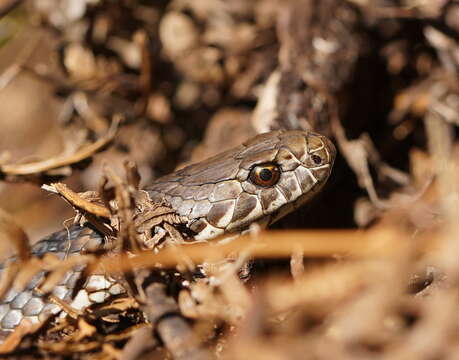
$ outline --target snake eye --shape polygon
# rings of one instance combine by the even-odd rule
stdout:
[[[311,158],[316,165],[320,165],[322,162],[322,158],[320,156],[316,155],[312,155]]]
[[[264,187],[274,186],[278,181],[280,177],[280,170],[278,166],[271,164],[263,164],[261,165],[254,166],[250,172],[249,177],[250,181],[256,185]]]

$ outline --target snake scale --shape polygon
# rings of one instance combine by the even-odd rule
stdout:
[[[334,145],[326,137],[310,132],[295,130],[285,131],[279,130],[256,136],[238,147],[160,178],[144,189],[154,202],[166,201],[193,235],[196,241],[206,241],[223,234],[244,232],[255,222],[264,228],[304,204],[324,186],[330,174],[336,153]],[[22,292],[10,289],[0,305],[0,331],[4,334],[13,331],[24,318],[34,323],[40,322],[48,317],[61,311],[59,306],[37,293],[36,289],[45,276],[43,272],[36,275]],[[77,268],[67,274],[53,291],[53,295],[77,309],[105,301],[109,296],[123,292],[123,288],[115,281],[102,275],[91,275],[73,300],[71,296],[82,268]],[[103,246],[105,237],[89,227],[74,225],[70,229],[55,233],[35,244],[32,249],[33,255],[42,256],[49,251],[62,258],[76,255],[88,248]]]

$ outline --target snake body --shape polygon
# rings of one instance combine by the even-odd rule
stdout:
[[[225,233],[241,233],[254,223],[267,226],[305,203],[322,188],[330,175],[336,152],[332,143],[324,136],[304,131],[284,131],[280,130],[259,135],[237,147],[204,161],[189,166],[156,180],[152,185],[144,189],[154,202],[166,201],[181,218],[196,241],[206,241]],[[46,274],[38,273],[21,292],[11,288],[0,305],[0,332],[10,332],[24,319],[37,323],[60,311],[60,307],[39,294],[34,290]],[[116,295],[124,290],[113,280],[102,275],[91,275],[73,300],[71,291],[76,285],[79,274],[83,269],[77,268],[67,274],[53,291],[53,295],[79,310],[93,303],[103,302],[111,295]],[[32,249],[33,254],[41,256],[48,252],[56,253],[59,257],[74,256],[87,249],[104,245],[104,237],[89,227],[73,225],[69,230],[60,231],[38,242]]]

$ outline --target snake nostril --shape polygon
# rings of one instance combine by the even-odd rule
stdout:
[[[313,161],[316,165],[320,165],[322,162],[322,158],[320,156],[316,155],[312,155],[311,157]]]

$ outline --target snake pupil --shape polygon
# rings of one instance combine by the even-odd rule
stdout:
[[[280,170],[278,166],[274,164],[269,164],[265,164],[257,165],[253,167],[250,173],[249,178],[252,183],[259,186],[266,187],[272,186],[276,184],[280,178]]]
[[[271,180],[272,176],[273,176],[272,172],[268,169],[265,168],[261,170],[259,174],[260,178],[264,181],[268,181]]]

